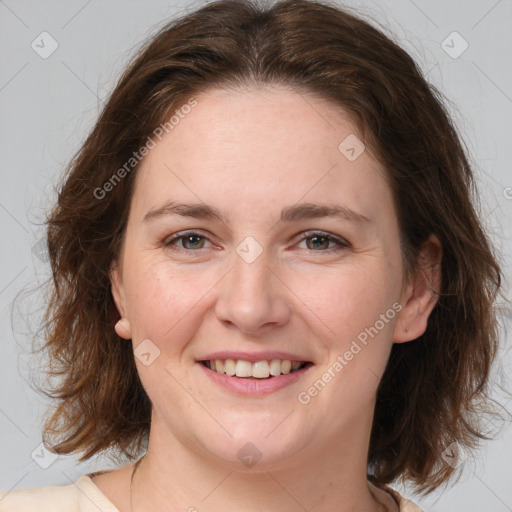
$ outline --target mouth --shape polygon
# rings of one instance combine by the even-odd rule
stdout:
[[[256,361],[253,362],[240,359],[217,359],[213,360],[203,360],[198,362],[208,369],[216,373],[236,378],[260,380],[270,379],[284,375],[292,374],[313,365],[313,363],[306,361],[296,361],[276,359]]]

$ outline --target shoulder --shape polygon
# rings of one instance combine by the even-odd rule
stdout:
[[[410,512],[423,512],[416,504],[400,495],[399,492],[387,485],[383,485],[375,486],[372,482],[368,481],[369,488],[373,495],[385,506],[387,511]]]
[[[100,510],[104,512],[120,512],[94,484],[88,475],[83,475],[72,484],[66,485],[45,486],[37,488],[21,489],[0,492],[0,512],[25,512],[29,510],[36,510],[40,512],[96,512]]]
[[[65,507],[71,512],[78,512],[78,489],[73,484],[69,485],[47,486],[36,488],[22,489],[0,492],[0,512],[15,512],[36,509],[42,512],[56,510],[56,506]]]
[[[399,512],[423,512],[416,504],[400,495],[396,490],[388,486],[385,486],[384,489],[387,492],[392,496],[399,506]]]

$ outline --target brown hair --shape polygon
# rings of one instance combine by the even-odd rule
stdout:
[[[466,152],[435,88],[429,85],[410,56],[381,32],[357,17],[323,1],[285,0],[266,7],[248,0],[219,0],[167,24],[139,52],[120,79],[89,136],[72,161],[55,206],[48,219],[48,245],[52,271],[52,293],[46,313],[45,345],[50,375],[62,377],[47,395],[59,401],[44,425],[44,437],[59,436],[58,444],[44,441],[58,453],[83,452],[80,462],[110,447],[135,458],[149,432],[151,405],[138,377],[131,345],[118,337],[113,327],[119,317],[110,291],[109,268],[118,255],[126,223],[137,162],[126,165],[161,125],[194,95],[211,88],[277,84],[324,98],[348,111],[356,121],[365,142],[387,170],[399,220],[406,272],[414,271],[417,253],[431,232],[438,236],[443,248],[442,285],[425,333],[414,341],[394,345],[379,387],[368,455],[371,482],[381,486],[399,477],[411,480],[419,491],[429,492],[450,478],[455,469],[440,461],[443,450],[451,441],[471,450],[483,435],[477,414],[486,408],[490,371],[498,345],[498,326],[493,305],[500,288],[501,270],[475,209],[475,184]]]

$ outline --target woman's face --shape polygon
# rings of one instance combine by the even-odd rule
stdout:
[[[376,392],[394,340],[403,341],[421,334],[422,324],[406,314],[412,288],[404,285],[397,218],[383,168],[360,143],[354,123],[326,101],[282,88],[265,87],[239,92],[211,91],[195,97],[197,104],[151,149],[139,168],[120,259],[112,275],[114,296],[123,319],[116,328],[119,335],[132,340],[141,381],[153,405],[152,432],[162,443],[175,442],[213,460],[251,465],[250,460],[273,467],[332,449],[333,445],[354,446],[367,444]],[[215,370],[206,366],[216,359]]]

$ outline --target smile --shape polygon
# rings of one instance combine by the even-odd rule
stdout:
[[[286,375],[292,373],[305,367],[309,363],[304,361],[296,361],[273,359],[268,361],[264,360],[253,362],[241,359],[217,359],[213,360],[201,361],[202,364],[212,371],[232,377],[246,378],[265,379],[282,375]]]
[[[300,361],[293,361],[289,359],[280,359],[274,358],[266,360],[264,359],[249,361],[245,359],[236,359],[232,358],[222,359],[216,359],[197,360],[197,366],[214,385],[218,386],[231,393],[248,396],[262,396],[274,393],[296,383],[304,377],[314,365],[312,362]]]

